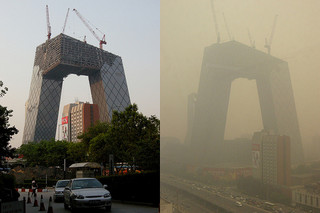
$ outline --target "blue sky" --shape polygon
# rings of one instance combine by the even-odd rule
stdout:
[[[13,116],[10,120],[10,124],[16,126],[20,131],[11,142],[12,146],[19,147],[21,143],[24,125],[24,105],[28,98],[36,47],[45,42],[47,37],[46,16],[46,5],[49,5],[50,22],[52,30],[52,37],[59,35],[62,30],[68,8],[70,8],[65,34],[80,40],[85,36],[88,43],[98,47],[99,43],[71,9],[75,8],[91,23],[105,33],[107,44],[103,49],[122,57],[128,85],[131,101],[137,104],[141,112],[147,116],[155,115],[160,119],[160,0],[133,0],[113,1],[108,0],[100,1],[87,1],[77,0],[63,1],[59,0],[51,1],[38,0],[30,1],[6,1],[0,0],[1,5],[0,10],[0,78],[9,89],[8,95],[0,99],[0,104],[13,110]],[[76,100],[92,102],[89,85],[87,77],[70,75],[65,79],[63,87],[60,108],[67,104]],[[97,33],[101,38],[103,34]]]

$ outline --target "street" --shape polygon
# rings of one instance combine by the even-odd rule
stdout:
[[[114,213],[156,213],[158,212],[158,208],[146,206],[129,204],[125,204],[118,202],[113,202],[111,212]],[[47,212],[49,204],[49,200],[50,196],[53,197],[53,192],[52,190],[48,192],[41,192],[37,193],[37,195],[38,207],[33,207],[34,203],[34,199],[32,198],[31,197],[32,203],[26,204],[26,213],[39,213],[40,205],[40,199],[42,194],[43,196],[43,202],[45,207],[45,211],[42,212]],[[53,202],[51,203],[53,210],[53,212],[57,213],[71,213],[71,211],[69,210],[65,210],[64,207],[63,202],[59,202],[57,203]],[[20,192],[20,195],[19,200],[23,200],[23,197],[25,197],[27,202],[28,197],[28,193],[26,192]],[[90,213],[97,212],[105,212],[105,210],[103,209],[95,209],[91,210],[90,208]],[[85,210],[81,212],[89,212]]]
[[[205,207],[208,209],[201,209],[201,212],[206,212],[212,210],[212,205],[209,209],[210,203],[223,208],[227,212],[241,212],[245,213],[250,212],[262,213],[271,212],[291,212],[300,213],[304,212],[303,210],[282,204],[278,203],[272,204],[255,197],[250,197],[234,190],[229,187],[223,187],[208,185],[198,182],[185,179],[175,176],[162,173],[161,176],[161,198],[169,202],[173,203],[176,208],[182,209],[186,212],[195,212],[195,210],[188,211],[192,208],[201,208]],[[240,201],[241,206],[235,204]],[[215,211],[218,212],[225,212],[223,211]],[[209,202],[202,202],[206,200]]]

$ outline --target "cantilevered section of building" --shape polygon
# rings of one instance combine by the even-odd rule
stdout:
[[[288,65],[288,63],[282,60],[243,44],[235,41],[232,41],[224,43],[211,45],[205,49],[203,59],[197,98],[195,105],[191,136],[188,142],[202,158],[209,160],[215,155],[223,155],[223,144],[231,85],[233,81],[238,78],[243,78],[252,79],[256,81],[263,122],[263,128],[268,131],[272,131],[278,135],[288,135],[291,139],[291,158],[294,163],[303,162],[303,154],[299,127]]]
[[[90,86],[93,103],[98,105],[100,121],[110,122],[113,110],[123,111],[130,103],[130,99],[121,57],[108,52],[63,34],[60,34],[37,47],[33,70],[29,96],[26,106],[26,115],[23,139],[23,144],[32,141],[49,140],[55,137],[61,93],[64,78],[71,74],[84,75],[89,77]]]

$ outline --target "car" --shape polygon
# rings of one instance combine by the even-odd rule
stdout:
[[[63,192],[64,196],[64,208],[69,210],[69,207],[72,211],[76,211],[76,209],[85,208],[104,208],[108,211],[111,211],[112,202],[112,198],[110,192],[106,189],[108,185],[103,185],[95,178],[76,178],[71,180],[65,188]]]
[[[242,203],[238,201],[234,203],[236,204],[235,205],[239,207],[242,207]]]
[[[63,189],[64,191],[64,189],[70,181],[71,180],[61,180],[57,181],[57,182],[54,188],[54,190],[53,201],[56,202],[59,200],[63,200],[64,198]]]

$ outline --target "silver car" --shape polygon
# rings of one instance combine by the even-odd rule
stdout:
[[[60,180],[58,181],[57,181],[56,185],[55,185],[53,198],[54,202],[57,202],[58,200],[62,200],[64,199],[64,195],[63,193],[64,189],[70,181],[71,180]]]
[[[64,205],[65,209],[69,208],[73,211],[78,208],[104,208],[110,212],[112,203],[111,200],[111,196],[110,192],[106,189],[106,185],[103,186],[97,179],[93,178],[74,178],[76,179],[71,179],[69,183],[65,188],[63,192],[64,196]]]

